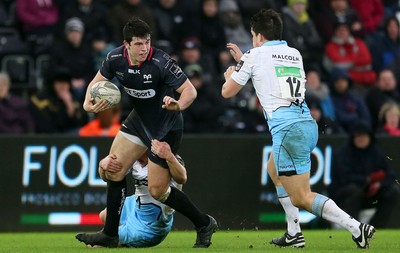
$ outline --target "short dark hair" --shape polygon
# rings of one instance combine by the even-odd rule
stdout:
[[[255,34],[261,34],[268,40],[280,40],[282,36],[283,25],[282,20],[279,13],[271,9],[266,9],[264,8],[252,16],[250,24],[251,28]]]
[[[131,43],[132,37],[144,38],[150,35],[151,35],[151,30],[148,24],[139,18],[135,16],[134,16],[126,23],[123,29],[123,39],[129,43],[130,41]]]

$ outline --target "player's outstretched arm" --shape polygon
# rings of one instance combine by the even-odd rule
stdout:
[[[243,54],[240,49],[236,44],[232,43],[227,43],[227,48],[229,49],[230,53],[236,62],[239,62]]]
[[[164,104],[162,107],[168,110],[173,110],[180,111],[184,110],[189,107],[197,96],[197,92],[193,85],[192,84],[188,78],[176,91],[181,94],[179,100],[175,100],[174,98],[167,96],[165,96],[163,100]]]
[[[168,164],[170,173],[172,177],[176,182],[180,184],[184,184],[187,180],[187,175],[185,167],[180,163],[176,157],[172,152],[168,143],[166,142],[162,142],[153,139],[151,149],[153,153],[154,153],[161,158],[166,159],[167,163]]]
[[[99,112],[108,109],[108,102],[105,100],[101,99],[98,103],[94,104],[94,98],[91,97],[90,92],[92,86],[96,83],[100,81],[106,81],[107,79],[103,77],[100,73],[100,71],[98,71],[96,75],[90,83],[87,88],[85,98],[83,105],[84,110],[88,112],[98,113]]]

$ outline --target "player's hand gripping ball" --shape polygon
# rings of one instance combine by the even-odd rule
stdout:
[[[115,106],[120,102],[121,98],[121,93],[119,89],[116,85],[109,81],[99,81],[92,86],[90,91],[90,95],[94,98],[94,102],[95,104],[102,99],[106,100],[109,104],[110,108]]]

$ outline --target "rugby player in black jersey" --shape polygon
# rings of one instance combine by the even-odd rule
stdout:
[[[78,240],[88,245],[98,245],[106,247],[116,247],[118,243],[118,229],[120,214],[126,190],[126,172],[138,158],[142,156],[144,152],[148,152],[148,188],[150,193],[154,198],[178,211],[192,221],[197,231],[197,238],[193,247],[200,248],[210,247],[212,234],[217,230],[217,223],[214,218],[200,211],[192,202],[186,194],[170,186],[170,175],[167,161],[157,156],[157,151],[151,149],[153,139],[168,142],[174,155],[180,147],[183,130],[183,120],[181,111],[191,105],[197,94],[196,90],[177,64],[168,54],[150,45],[150,36],[151,32],[149,26],[139,18],[133,17],[128,21],[123,30],[124,41],[122,46],[116,48],[108,54],[97,74],[88,86],[83,107],[88,112],[96,113],[108,108],[107,101],[101,100],[95,105],[89,91],[94,83],[104,80],[111,80],[116,77],[123,88],[131,97],[133,109],[124,122],[113,142],[108,156],[99,162],[99,172],[107,183],[107,214],[105,226],[102,230],[95,233],[80,233],[75,236]],[[179,99],[175,99],[176,92],[180,94]]]

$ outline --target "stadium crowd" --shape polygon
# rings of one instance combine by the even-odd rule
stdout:
[[[91,132],[101,135],[113,135],[121,120],[126,117],[130,107],[129,97],[123,92],[122,105],[105,116],[113,120],[101,120],[104,116],[86,114],[82,108],[86,87],[97,71],[108,51],[122,43],[122,27],[131,16],[138,16],[152,27],[152,44],[172,55],[197,89],[198,97],[184,113],[186,133],[264,133],[268,131],[261,108],[251,85],[247,85],[234,99],[223,100],[220,92],[226,67],[235,63],[226,47],[227,42],[236,43],[243,52],[253,47],[249,25],[251,15],[261,8],[272,8],[281,13],[284,25],[283,40],[300,51],[303,57],[307,79],[306,99],[319,126],[320,136],[349,133],[354,122],[363,122],[377,134],[400,136],[400,115],[400,46],[400,1],[388,0],[289,0],[285,1],[263,0],[43,0],[2,0],[0,4],[0,55],[1,63],[0,86],[0,134],[41,133],[86,135]]]

